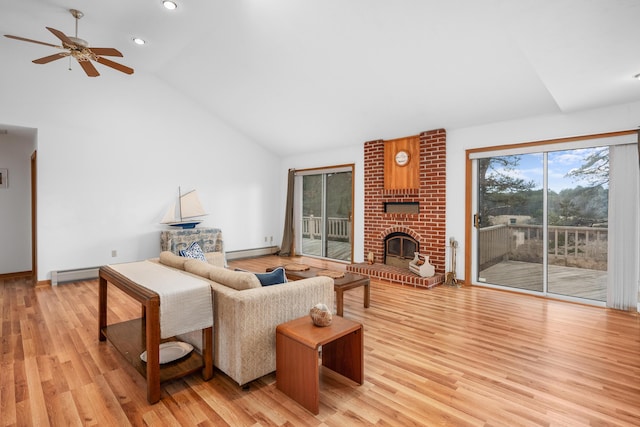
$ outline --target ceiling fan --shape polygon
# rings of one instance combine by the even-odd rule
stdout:
[[[134,69],[102,57],[105,56],[113,56],[120,57],[124,56],[116,48],[103,48],[89,47],[88,42],[77,37],[78,24],[78,20],[85,15],[80,11],[75,9],[68,10],[76,20],[75,27],[75,37],[65,35],[63,32],[49,27],[45,27],[62,42],[62,46],[11,35],[5,35],[5,37],[44,45],[61,49],[64,51],[31,61],[37,64],[45,64],[62,58],[69,57],[75,58],[86,74],[90,77],[98,77],[100,74],[91,61],[97,62],[127,74],[134,74]]]

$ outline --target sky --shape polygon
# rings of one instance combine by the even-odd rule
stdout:
[[[586,158],[598,148],[588,148],[584,149],[579,149],[551,152],[548,153],[548,182],[549,188],[557,193],[564,189],[570,188],[574,188],[580,185],[585,186],[590,184],[585,181],[579,181],[574,178],[565,176],[572,170],[579,168],[583,163]],[[508,174],[529,181],[533,180],[536,184],[535,190],[542,188],[543,180],[543,153],[537,153],[535,154],[525,154],[519,155],[520,159],[517,170],[509,171]]]

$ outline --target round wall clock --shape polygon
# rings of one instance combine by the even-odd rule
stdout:
[[[409,154],[405,151],[401,150],[396,153],[395,158],[395,163],[399,166],[404,166],[408,163],[410,158]]]

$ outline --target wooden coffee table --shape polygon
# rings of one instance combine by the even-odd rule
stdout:
[[[322,365],[360,384],[364,381],[363,331],[362,324],[340,317],[334,317],[331,324],[325,327],[315,326],[309,315],[278,325],[276,329],[276,387],[314,414],[319,414],[319,371],[318,356],[319,348],[322,347]]]
[[[344,306],[343,293],[348,290],[362,286],[363,290],[364,307],[367,308],[370,306],[370,279],[369,277],[346,271],[343,277],[334,279],[334,289],[336,293],[336,314],[343,317],[343,310]],[[309,269],[300,271],[296,270],[289,270],[285,268],[285,273],[288,280],[299,280],[318,276],[324,269],[313,267],[309,267]],[[279,267],[285,266],[274,266],[266,269],[268,273]]]

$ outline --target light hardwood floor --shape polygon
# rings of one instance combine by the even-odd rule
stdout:
[[[97,280],[34,288],[24,278],[0,279],[0,425],[74,425],[301,426],[394,425],[513,426],[640,425],[640,316],[632,314],[476,287],[419,289],[372,281],[370,308],[363,308],[361,287],[345,293],[345,317],[364,323],[365,383],[361,386],[321,368],[320,415],[312,415],[276,389],[274,373],[253,382],[246,392],[217,370],[213,379],[205,383],[198,374],[163,384],[161,402],[149,406],[143,378],[133,370],[110,344],[97,342]],[[109,286],[109,323],[139,316],[140,309],[128,296]],[[269,265],[289,263],[290,259],[269,257],[231,262],[232,266],[262,271]],[[294,260],[339,270],[345,265],[326,263],[311,259]]]

